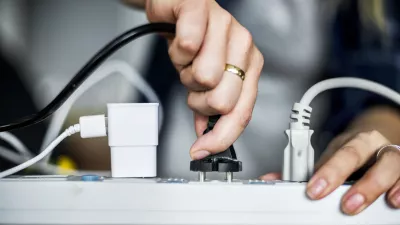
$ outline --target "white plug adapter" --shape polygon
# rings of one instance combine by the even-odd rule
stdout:
[[[112,177],[156,177],[157,163],[158,129],[158,111],[159,103],[125,103],[121,104],[107,104],[108,116],[108,139],[111,152],[111,171]]]
[[[286,130],[286,134],[288,137],[288,144],[284,151],[284,155],[282,175],[282,179],[286,181],[291,181],[302,182],[307,181],[312,175],[314,171],[314,150],[311,144],[311,137],[314,131],[309,129],[312,108],[298,103],[295,103],[292,110],[291,119],[293,120],[290,124],[290,129]]]

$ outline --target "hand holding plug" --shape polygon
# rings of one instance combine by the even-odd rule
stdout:
[[[192,159],[197,160],[224,151],[231,146],[240,135],[250,121],[257,94],[258,82],[263,65],[263,56],[253,42],[252,35],[228,12],[218,5],[217,1],[203,0],[147,0],[145,6],[149,22],[164,22],[176,24],[176,36],[166,36],[169,44],[169,55],[172,62],[179,73],[181,82],[188,90],[187,104],[194,112],[195,128],[198,138],[191,148],[190,153]],[[203,131],[207,128],[208,117],[214,115],[222,115],[212,131],[203,135]]]

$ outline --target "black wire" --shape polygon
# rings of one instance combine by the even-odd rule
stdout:
[[[93,57],[87,63],[73,78],[56,97],[55,99],[39,112],[18,120],[18,121],[0,126],[0,132],[8,131],[21,128],[40,123],[54,113],[89,76],[96,69],[112,54],[119,49],[130,42],[142,36],[153,33],[168,33],[172,34],[175,33],[175,25],[166,23],[153,23],[140,26],[127,31],[110,42],[104,47]]]

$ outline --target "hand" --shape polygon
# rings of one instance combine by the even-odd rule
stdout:
[[[251,34],[226,11],[219,6],[215,1],[207,0],[147,0],[146,5],[147,18],[152,22],[163,22],[176,23],[177,28],[175,37],[167,37],[169,42],[169,55],[174,65],[180,74],[180,80],[188,90],[188,105],[194,111],[195,123],[195,128],[198,139],[193,145],[190,151],[192,159],[200,159],[227,149],[239,136],[250,121],[257,94],[258,81],[263,65],[263,56],[253,43]],[[224,71],[226,63],[234,65],[242,69],[247,74],[243,82],[236,74]],[[204,135],[203,133],[207,126],[208,116],[218,114],[222,115],[212,131]]]
[[[378,150],[383,146],[390,144],[388,139],[379,132],[374,130],[366,132],[348,132],[336,138],[331,142],[316,166],[316,172],[307,184],[307,193],[310,198],[316,200],[324,198],[342,184],[355,172],[367,166],[368,170],[347,192],[343,197],[341,203],[341,207],[343,212],[350,215],[354,215],[359,213],[375,201],[378,197],[387,192],[387,200],[389,204],[395,208],[400,208],[400,150],[393,148],[385,148],[379,155],[379,159],[370,166],[371,159],[375,159]],[[280,179],[280,174],[265,174],[261,179],[267,180]]]

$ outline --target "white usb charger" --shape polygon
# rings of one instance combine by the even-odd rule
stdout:
[[[108,139],[111,152],[111,169],[112,177],[156,177],[157,165],[158,127],[158,103],[131,103],[127,104],[107,104],[108,118]]]
[[[157,177],[157,152],[158,140],[159,118],[159,103],[124,103],[122,104],[107,104],[108,118],[103,115],[92,115],[80,117],[79,124],[72,125],[63,132],[55,139],[38,155],[18,165],[5,171],[0,172],[0,178],[6,177],[33,165],[44,159],[47,155],[51,153],[60,142],[69,136],[79,133],[82,138],[93,138],[107,136],[111,152],[111,170],[112,177]]]

